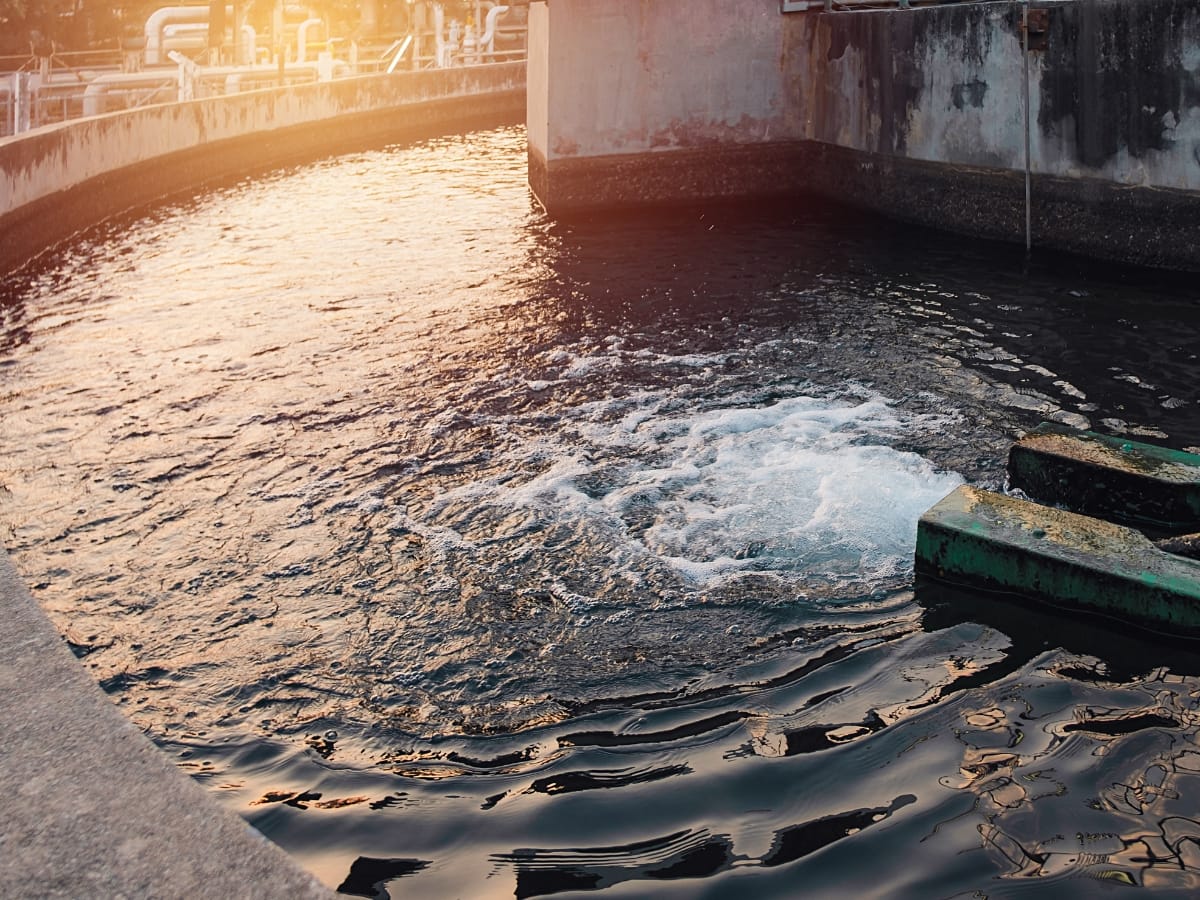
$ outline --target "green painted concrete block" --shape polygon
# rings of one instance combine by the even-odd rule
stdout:
[[[1011,447],[1008,463],[1010,484],[1039,502],[1053,504],[1080,513],[1166,533],[1181,533],[1200,530],[1200,455],[1075,429],[1045,422]]]
[[[1084,609],[1126,619],[1154,629],[1200,635],[1200,562],[1172,555],[1156,548],[1143,534],[1131,528],[963,485],[926,512],[919,521],[915,560],[918,573],[960,585],[1012,592],[1067,608]]]

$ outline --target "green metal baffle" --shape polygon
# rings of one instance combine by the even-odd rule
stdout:
[[[918,573],[965,586],[1008,591],[1049,602],[1058,607],[1088,610],[1126,619],[1151,628],[1183,634],[1200,634],[1200,562],[1166,553],[1139,532],[1131,528],[964,485],[928,510],[919,521],[915,560]]]

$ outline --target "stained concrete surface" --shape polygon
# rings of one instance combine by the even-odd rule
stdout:
[[[1079,513],[1129,525],[1179,534],[1200,530],[1200,456],[1123,438],[1072,429],[1056,423],[1043,423],[1011,447],[1008,463],[1010,483],[1033,499]]]
[[[0,549],[0,605],[5,621],[0,637],[0,891],[2,898],[323,898],[335,896],[247,824],[217,807],[202,787],[182,773],[125,718],[86,673],[16,575],[6,555]]]
[[[734,152],[752,171],[741,182],[755,196],[766,183],[779,196],[802,192],[860,206],[901,220],[991,239],[1026,241],[1026,114],[1032,246],[1167,268],[1200,271],[1200,218],[1195,213],[1200,182],[1200,0],[1070,0],[1038,7],[1043,21],[1027,55],[1023,41],[1023,5],[1011,2],[937,4],[918,8],[780,14],[778,1],[642,0],[559,0],[531,5],[528,81],[531,188],[547,210],[556,216],[653,200],[673,202],[723,198],[741,187],[721,157]]]
[[[1200,563],[1161,551],[1139,532],[1123,526],[969,486],[961,486],[925,513],[919,521],[915,556],[916,572],[961,586],[1008,592],[1045,601],[1058,608],[1086,610],[1180,635],[1200,635]]]

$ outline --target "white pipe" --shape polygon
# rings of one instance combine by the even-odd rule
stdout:
[[[402,58],[410,46],[413,42],[413,36],[410,34],[404,38],[403,42],[397,41],[391,46],[395,47],[399,45],[396,50],[391,62],[386,71],[389,75],[393,73]]]
[[[178,83],[177,76],[161,71],[157,73],[114,73],[98,76],[85,89],[83,99],[83,115],[88,116],[105,113],[105,99],[110,89],[123,89],[165,86]],[[227,66],[197,69],[196,78],[204,81],[223,80],[226,93],[237,93],[240,89],[242,79],[247,76],[256,79],[273,80],[278,78],[278,67],[274,65],[259,65],[248,68]],[[318,65],[315,61],[309,63],[289,65],[284,72],[288,75],[307,74],[316,80],[318,73]],[[335,76],[343,77],[349,73],[349,65],[338,60],[334,65]]]
[[[445,65],[450,66],[456,62],[456,56],[459,52],[461,48],[461,40],[462,36],[460,24],[457,19],[453,19],[447,31],[447,51]]]
[[[30,74],[18,71],[13,73],[8,88],[8,105],[11,116],[10,127],[10,134],[20,134],[30,129],[32,122],[30,103],[31,96],[29,89],[31,78]]]
[[[278,66],[273,64],[245,67],[219,67],[203,70],[200,77],[205,81],[224,76],[224,92],[229,95],[241,92],[243,81],[276,81],[279,76]],[[303,73],[311,75],[314,81],[319,77],[319,62],[307,62],[289,65],[285,68],[285,78],[289,75]],[[351,73],[350,65],[341,61],[335,61],[333,67],[334,77],[343,77]]]
[[[491,53],[494,51],[494,44],[497,28],[497,21],[501,15],[505,14],[509,11],[509,7],[505,5],[498,5],[492,7],[488,12],[486,18],[486,29],[484,34],[480,41],[480,47],[484,52]]]
[[[196,83],[199,66],[188,57],[175,50],[168,52],[168,56],[177,66],[178,89],[177,101],[181,102],[196,99]]]
[[[208,23],[184,23],[182,24],[167,24],[162,28],[161,33],[160,57],[170,57],[170,51],[203,49],[208,46]]]
[[[296,32],[297,50],[296,62],[306,62],[307,36],[308,29],[313,26],[321,26],[322,20],[318,18],[309,18],[300,24]]]
[[[203,36],[207,39],[208,23],[166,23],[161,30],[163,44],[174,38]],[[161,47],[162,55],[166,57],[165,47]]]
[[[173,6],[159,8],[147,19],[144,28],[144,34],[146,39],[145,60],[146,65],[157,65],[163,63],[163,29],[170,22],[208,22],[209,6]]]
[[[98,76],[89,83],[84,92],[83,99],[83,116],[97,115],[104,112],[105,96],[111,87],[136,87],[159,86],[178,82],[175,73],[169,74],[161,72],[155,73],[112,73]]]
[[[444,9],[441,3],[434,3],[434,10],[435,38],[436,43],[435,56],[437,67],[447,67],[449,64],[450,48],[444,37]]]
[[[479,61],[478,56],[479,45],[476,39],[474,26],[469,21],[465,26],[462,41],[462,52],[461,57],[466,64],[474,64]]]
[[[256,30],[250,24],[244,24],[241,29],[243,37],[242,46],[242,58],[239,62],[250,65],[254,65],[257,61],[257,47],[256,43],[257,37]]]

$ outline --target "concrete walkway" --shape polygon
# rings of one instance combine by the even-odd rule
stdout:
[[[4,551],[0,548],[0,607],[4,618],[0,644],[0,898],[327,898],[335,896],[244,822],[218,808],[202,787],[179,771],[118,710],[78,662],[15,573]]]

